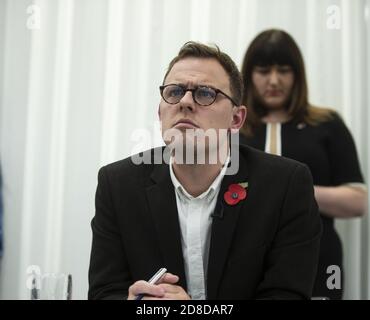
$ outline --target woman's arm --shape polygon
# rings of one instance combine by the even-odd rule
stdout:
[[[314,187],[315,191],[315,197],[318,204],[320,212],[325,215],[329,217],[338,218],[349,218],[358,217],[364,215],[366,211],[367,207],[367,193],[366,188],[362,187],[353,186],[347,185],[332,187],[316,186]]]

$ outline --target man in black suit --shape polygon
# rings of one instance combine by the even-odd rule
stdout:
[[[240,74],[234,62],[217,48],[191,42],[184,45],[170,64],[160,89],[162,98],[158,112],[162,127],[162,134],[167,147],[150,150],[143,157],[152,161],[138,164],[139,155],[105,166],[99,172],[96,196],[96,214],[92,221],[93,239],[89,275],[89,299],[133,299],[142,293],[145,299],[293,299],[310,298],[316,273],[321,227],[310,173],[306,166],[295,161],[263,153],[248,147],[231,143],[246,119],[246,107],[241,105],[243,88]],[[166,267],[168,271],[156,285],[145,281],[161,267]],[[189,133],[203,133],[202,143]],[[192,151],[195,161],[189,161],[184,155]],[[170,163],[156,163],[162,154]],[[216,137],[204,134],[211,131],[218,133]],[[200,161],[200,150],[205,151],[205,157]],[[211,159],[214,154],[220,155],[215,162]]]

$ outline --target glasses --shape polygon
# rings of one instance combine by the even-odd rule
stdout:
[[[180,102],[180,101],[185,95],[187,91],[191,91],[193,99],[198,105],[203,106],[208,106],[212,104],[216,99],[218,94],[221,94],[227,98],[236,106],[238,105],[232,98],[223,92],[221,90],[205,86],[198,86],[192,89],[186,87],[181,85],[173,84],[167,84],[169,85],[160,86],[160,93],[165,102],[172,104],[176,104]]]

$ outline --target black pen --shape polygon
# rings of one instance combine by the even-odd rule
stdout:
[[[152,284],[156,284],[166,272],[168,270],[165,268],[161,268],[152,276],[148,282],[148,283]],[[138,294],[140,295],[136,296],[135,300],[141,300],[144,296],[144,294]]]

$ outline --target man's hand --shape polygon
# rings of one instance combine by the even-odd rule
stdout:
[[[190,300],[190,298],[183,288],[175,284],[179,281],[179,277],[170,273],[166,273],[157,284],[150,284],[146,281],[141,280],[136,282],[131,286],[129,288],[129,293],[128,300],[134,300],[138,294],[144,294],[143,300]]]
[[[162,278],[158,285],[158,287],[164,289],[165,293],[163,297],[160,299],[173,300],[191,300],[190,296],[189,296],[183,288],[175,284],[179,281],[179,277],[170,273],[166,273]]]

